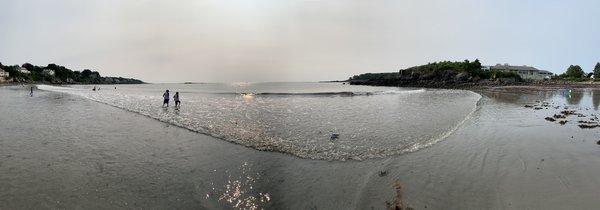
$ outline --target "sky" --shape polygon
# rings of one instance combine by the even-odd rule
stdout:
[[[134,77],[149,82],[265,82],[342,80],[356,74],[371,72],[389,72],[430,62],[449,60],[456,61],[480,59],[485,66],[503,63],[531,66],[561,74],[571,64],[578,64],[588,73],[600,59],[600,1],[592,0],[312,0],[84,0],[0,0],[0,62],[6,65],[29,63],[40,65],[55,63],[75,70],[90,69],[98,71],[104,76]]]

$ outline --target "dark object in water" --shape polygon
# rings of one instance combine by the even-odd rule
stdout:
[[[597,124],[595,122],[580,120],[579,119],[578,123],[587,124]]]
[[[560,119],[565,118],[567,117],[564,115],[555,114],[553,117],[556,119]]]
[[[535,111],[536,110],[544,109],[542,107],[534,107]]]
[[[379,176],[382,177],[387,175],[389,173],[386,171],[379,171]]]
[[[546,117],[545,120],[552,122],[556,121],[557,120],[551,117]]]
[[[531,105],[526,105],[523,107],[528,108],[533,108],[533,106]]]
[[[578,126],[583,129],[588,129],[600,127],[600,125],[596,124],[579,124]]]
[[[562,120],[558,122],[559,124],[564,125],[569,121],[566,120]]]
[[[597,141],[597,144],[600,145],[600,141]]]
[[[330,140],[334,140],[339,138],[339,134],[334,133],[332,134],[331,135]]]
[[[575,110],[565,110],[561,111],[561,115],[562,114],[566,116],[572,115],[575,114]]]

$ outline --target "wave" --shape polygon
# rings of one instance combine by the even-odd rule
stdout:
[[[482,101],[483,97],[480,94],[470,91],[473,94],[477,95],[478,99],[476,100],[475,107],[460,121],[453,126],[447,131],[440,134],[438,137],[430,139],[429,141],[422,142],[418,142],[413,145],[407,149],[402,152],[405,153],[414,152],[433,145],[445,139],[451,135],[457,130],[466,122],[471,119],[474,114],[482,107],[483,99]]]
[[[417,89],[415,90],[398,90],[376,91],[350,91],[328,92],[305,92],[307,93],[299,92],[257,92],[259,93],[253,92],[220,92],[215,94],[234,95],[241,95],[264,96],[360,96],[381,95],[385,95],[406,94],[421,93],[427,91],[424,89]]]

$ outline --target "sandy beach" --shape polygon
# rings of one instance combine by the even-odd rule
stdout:
[[[114,209],[146,208],[215,209],[386,209],[386,202],[393,202],[395,197],[394,182],[400,182],[404,190],[404,203],[415,209],[592,209],[599,205],[600,169],[600,147],[595,143],[600,138],[596,129],[580,129],[575,122],[562,125],[544,120],[558,111],[554,108],[534,110],[523,106],[543,101],[583,112],[589,115],[597,112],[600,92],[596,90],[573,90],[569,96],[556,91],[482,91],[478,109],[462,126],[442,141],[422,150],[402,155],[358,161],[330,161],[305,159],[284,153],[260,151],[204,135],[117,108],[68,94],[45,91],[36,92],[35,97],[26,97],[27,91],[14,87],[1,87],[0,100],[3,116],[0,120],[0,184],[0,209],[77,208]]]

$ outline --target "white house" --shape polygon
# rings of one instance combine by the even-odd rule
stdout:
[[[25,68],[21,67],[19,67],[17,68],[20,73],[25,74],[30,74],[30,71]]]
[[[5,78],[9,77],[9,73],[1,69],[0,70],[0,82],[4,82],[8,79]]]
[[[494,66],[490,66],[483,69],[492,70],[494,70],[517,73],[520,77],[524,79],[541,80],[548,79],[553,75],[555,75],[553,73],[545,70],[540,70],[534,67],[523,65],[525,66],[514,66],[507,64],[497,64]]]
[[[9,72],[3,71],[5,70],[0,69],[0,82],[5,82],[7,80],[8,76],[11,76],[7,73]]]
[[[5,71],[1,69],[0,69],[0,78],[5,78],[11,76],[8,74],[10,73]]]
[[[55,76],[53,75],[55,75],[55,71],[50,69],[45,69],[41,72],[45,75]]]

